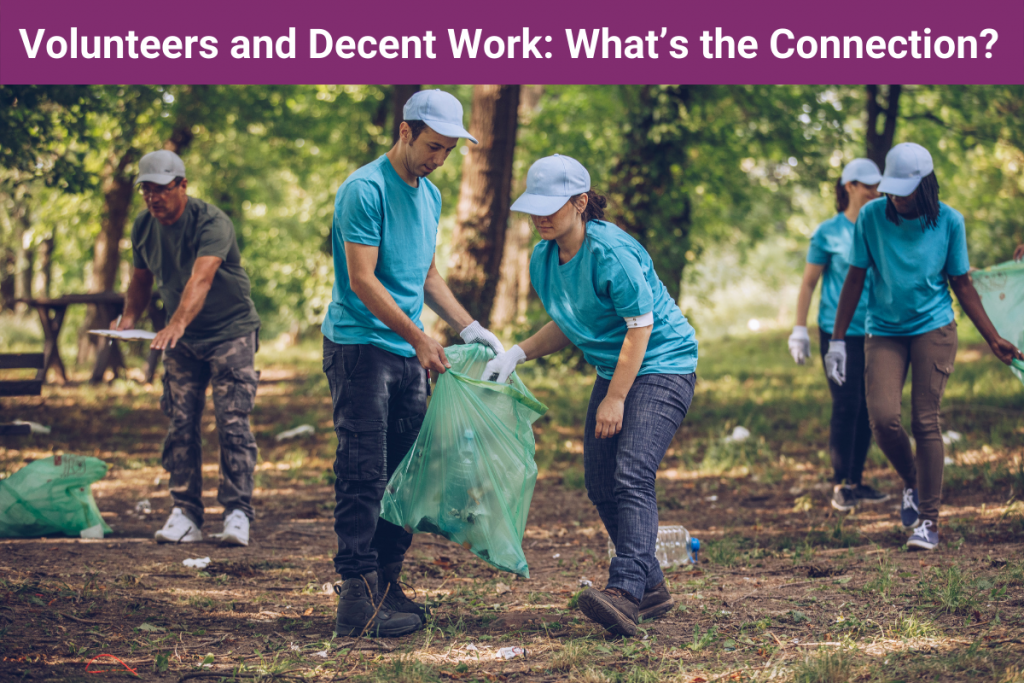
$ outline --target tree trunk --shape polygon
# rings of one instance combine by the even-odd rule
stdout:
[[[392,115],[392,143],[397,142],[399,135],[399,131],[400,125],[403,120],[403,109],[409,98],[421,89],[421,85],[394,85],[392,88],[391,103]]]
[[[672,190],[686,167],[691,142],[700,132],[688,132],[684,126],[679,133],[665,139],[658,132],[668,116],[678,116],[679,111],[687,109],[698,95],[699,86],[624,86],[628,114],[624,150],[613,175],[612,191],[614,195],[618,222],[640,242],[652,257],[657,273],[674,301],[679,301],[681,276],[686,265],[692,225],[690,194],[673,195]]]
[[[899,102],[902,85],[890,85],[888,89],[887,102],[885,108],[878,101],[879,85],[866,85],[866,155],[884,172],[885,158],[893,143],[899,112]],[[884,124],[882,132],[878,132],[878,120],[881,114],[884,118]]]
[[[464,165],[447,281],[457,300],[484,326],[488,326],[499,278],[510,202],[511,184],[520,90],[519,85],[475,85],[474,89],[470,130],[481,144],[468,143],[469,149]],[[435,330],[449,342],[457,338],[457,334],[440,323]]]
[[[14,297],[18,299],[28,299],[33,297],[34,254],[32,247],[28,245],[27,233],[31,230],[31,220],[29,202],[20,190],[14,204],[13,219],[13,233],[15,248],[14,291]],[[26,304],[17,304],[15,309],[21,312],[28,310]]]
[[[95,243],[93,265],[89,290],[94,293],[114,291],[120,262],[120,244],[129,215],[134,194],[133,177],[125,170],[136,161],[137,152],[132,146],[119,157],[110,157],[102,174],[101,188],[104,196],[104,207],[100,231]],[[108,344],[105,339],[86,334],[85,330],[108,328],[112,320],[111,312],[105,306],[90,306],[79,337],[78,364],[85,363],[94,359],[100,344]],[[111,356],[112,364],[116,368],[123,366],[123,360],[119,351]]]
[[[503,329],[513,324],[525,324],[530,290],[529,272],[530,246],[533,232],[530,219],[523,214],[516,214],[510,217],[511,222],[507,230],[500,274],[491,321],[493,327]],[[537,109],[544,90],[542,85],[522,87],[518,114],[520,129],[529,124],[530,120]],[[514,186],[514,195],[522,192],[525,186],[525,174]]]
[[[55,248],[55,241],[56,229],[49,236],[41,241],[38,251],[37,284],[35,288],[39,295],[44,298],[52,298],[52,274],[53,256]]]

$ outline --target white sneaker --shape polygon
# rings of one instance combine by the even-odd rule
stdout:
[[[190,543],[202,541],[202,533],[192,520],[185,516],[181,508],[174,507],[164,527],[155,533],[155,540],[159,543]]]
[[[223,533],[217,535],[223,545],[228,545],[247,546],[249,541],[249,520],[242,511],[236,509],[232,511],[225,517]]]

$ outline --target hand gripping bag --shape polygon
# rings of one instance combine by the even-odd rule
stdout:
[[[987,313],[1000,335],[1014,344],[1020,349],[1024,349],[1024,262],[1016,262],[1010,261],[973,272],[971,276]],[[1024,383],[1024,363],[1014,358],[1009,369]]]
[[[27,538],[56,533],[78,536],[84,530],[100,526],[105,534],[112,530],[104,523],[91,492],[91,484],[104,476],[108,465],[95,457],[64,454],[33,461],[0,483],[0,538]]]
[[[537,475],[532,424],[548,409],[534,397],[514,372],[508,385],[479,380],[486,363],[495,355],[489,348],[478,343],[448,347],[444,350],[452,367],[438,379],[418,438],[389,482],[382,502],[382,518],[413,532],[435,533],[459,544],[496,568],[529,577],[529,571],[521,545]]]

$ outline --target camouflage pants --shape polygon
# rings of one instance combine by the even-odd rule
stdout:
[[[257,457],[257,446],[250,428],[249,417],[254,405],[259,374],[254,368],[254,356],[258,346],[258,330],[241,337],[216,343],[186,343],[179,341],[174,348],[165,350],[161,409],[172,421],[163,446],[162,463],[170,475],[170,491],[174,504],[199,526],[203,525],[204,509],[202,499],[202,446],[201,421],[207,386],[211,384],[220,451],[220,480],[217,499],[227,513],[238,508],[252,521],[253,474]]]

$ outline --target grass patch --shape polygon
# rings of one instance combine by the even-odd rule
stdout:
[[[849,653],[841,649],[824,649],[808,656],[794,668],[793,677],[794,683],[848,683],[853,677],[853,663]]]

